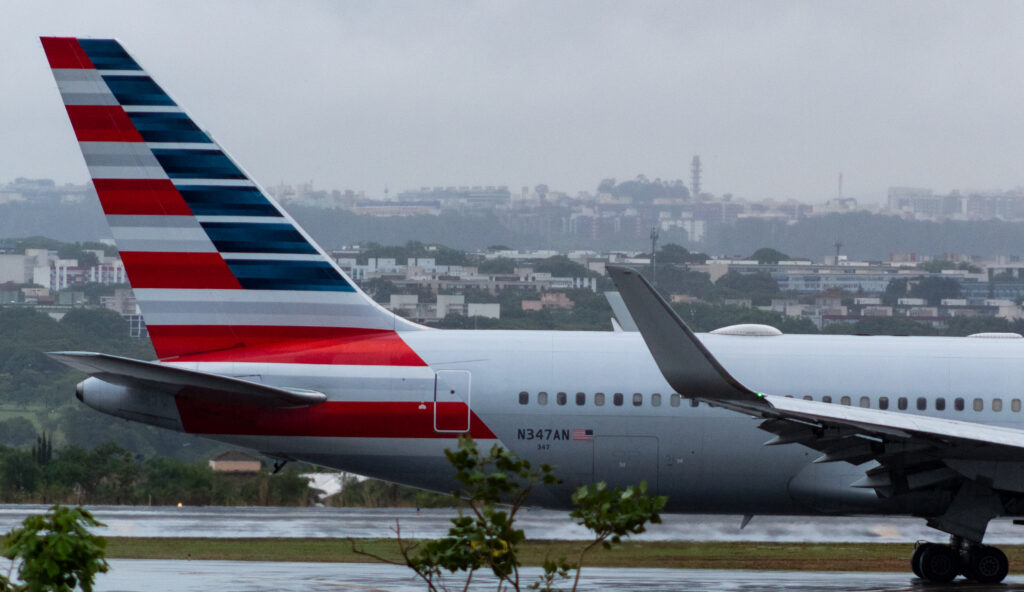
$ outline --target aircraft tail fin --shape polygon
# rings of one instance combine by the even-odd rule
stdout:
[[[423,328],[391,313],[365,295],[322,248],[150,77],[116,40],[44,37],[41,41],[158,356],[195,360],[423,365],[421,359],[398,337],[398,332]]]

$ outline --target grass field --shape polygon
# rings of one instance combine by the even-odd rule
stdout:
[[[11,404],[0,404],[0,421],[20,417],[27,419],[32,422],[38,428],[40,427],[39,422],[39,417],[47,412],[47,408],[40,406],[19,406]]]
[[[903,543],[846,544],[715,542],[630,542],[612,550],[596,549],[587,556],[586,565],[606,567],[647,567],[668,568],[830,571],[871,571],[900,572],[908,570],[912,545]],[[338,562],[366,562],[371,560],[352,551],[352,543],[345,539],[304,539],[268,538],[239,539],[183,538],[124,538],[108,537],[107,556],[113,558],[279,561]],[[538,565],[547,557],[575,560],[582,545],[578,542],[550,541],[530,541],[521,547],[520,557],[525,565]],[[395,540],[360,539],[355,542],[360,548],[380,556],[398,560]],[[1002,547],[1009,557],[1011,566],[1024,566],[1024,546]]]

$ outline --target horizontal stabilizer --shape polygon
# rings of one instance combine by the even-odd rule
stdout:
[[[624,303],[665,379],[676,392],[689,397],[696,397],[711,401],[737,401],[755,403],[766,407],[770,406],[761,397],[741,384],[726,371],[669,305],[654,289],[641,274],[631,268],[608,265],[606,269],[617,287]]]
[[[304,407],[317,404],[326,400],[326,395],[316,391],[269,386],[244,380],[156,363],[99,353],[83,352],[49,352],[50,357],[64,364],[107,382],[124,386],[162,386],[169,394],[177,395],[221,403],[276,408]]]

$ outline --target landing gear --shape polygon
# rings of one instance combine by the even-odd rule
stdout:
[[[960,561],[958,555],[950,546],[946,545],[925,543],[918,546],[914,554],[917,558],[917,563],[913,571],[926,581],[934,583],[947,583],[953,580],[960,572]]]
[[[967,556],[964,561],[963,572],[966,578],[979,583],[992,584],[1001,582],[1006,576],[1008,572],[1008,561],[1006,556],[999,548],[988,546],[976,545],[967,552]]]
[[[993,584],[1001,582],[1008,574],[1008,561],[1005,554],[998,548],[964,541],[959,537],[951,537],[951,545],[918,542],[911,557],[911,568],[915,575],[929,583],[948,583],[959,575],[964,575],[967,579],[984,584]]]

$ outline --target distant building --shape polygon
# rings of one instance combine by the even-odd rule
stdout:
[[[482,317],[494,319],[500,319],[500,303],[466,303],[468,317]]]
[[[209,465],[212,470],[217,472],[234,473],[248,473],[259,472],[262,468],[262,464],[259,458],[243,451],[239,451],[235,450],[226,452],[219,455],[209,461]]]
[[[523,311],[536,311],[553,308],[564,309],[572,309],[574,305],[573,301],[568,298],[567,294],[559,292],[551,292],[542,294],[539,300],[523,300],[521,305]]]

